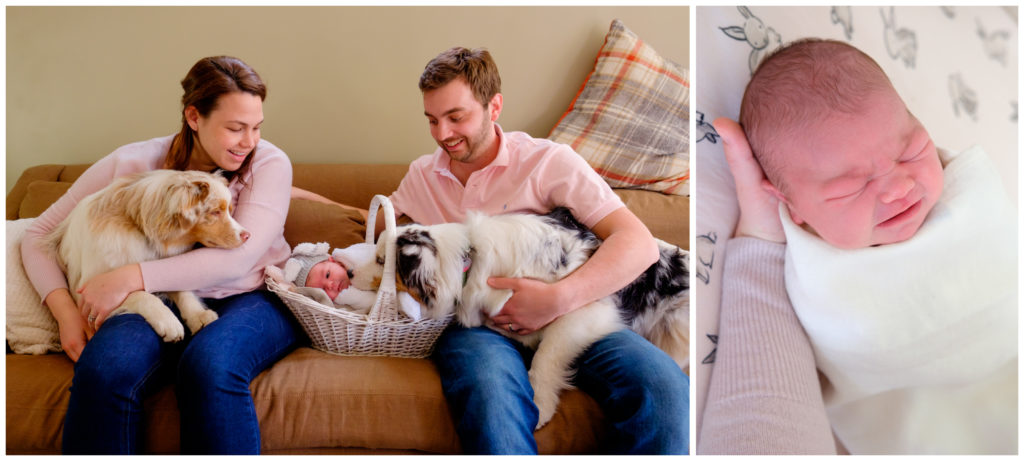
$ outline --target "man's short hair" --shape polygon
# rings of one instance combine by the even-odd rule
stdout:
[[[799,142],[802,133],[814,123],[836,112],[855,113],[862,110],[864,101],[874,92],[887,89],[896,93],[881,67],[871,57],[849,44],[833,40],[803,39],[781,48],[764,59],[759,65],[746,88],[740,108],[740,123],[748,139],[751,148],[770,182],[782,191],[785,186],[781,180],[781,172],[787,165],[784,151],[780,152],[779,145],[784,140]]]
[[[493,96],[501,91],[501,81],[497,67],[487,49],[480,48],[471,50],[463,47],[454,47],[443,52],[429,62],[426,66],[419,80],[419,87],[422,92],[440,88],[460,77],[464,78],[472,90],[475,98],[486,108]]]

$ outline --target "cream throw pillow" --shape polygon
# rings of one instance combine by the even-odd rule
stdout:
[[[23,267],[20,248],[22,238],[27,228],[34,222],[35,218],[6,221],[6,299],[7,307],[6,314],[7,326],[6,330],[8,346],[16,353],[36,355],[62,351],[60,344],[58,326],[48,309],[43,303],[28,279]]]

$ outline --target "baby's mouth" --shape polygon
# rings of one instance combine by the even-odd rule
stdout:
[[[887,219],[878,224],[878,227],[891,227],[900,225],[904,223],[915,216],[917,212],[922,206],[924,198],[923,197],[902,211]]]

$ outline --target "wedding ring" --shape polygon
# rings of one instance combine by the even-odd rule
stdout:
[[[513,331],[512,327],[512,323],[511,322],[507,324],[507,328],[509,332],[511,332]]]
[[[88,320],[90,323],[94,323],[96,319],[96,316],[91,314],[88,316]]]

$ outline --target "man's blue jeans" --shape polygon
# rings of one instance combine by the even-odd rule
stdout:
[[[594,398],[600,406],[612,430],[604,448],[612,453],[631,454],[687,454],[689,439],[689,379],[670,357],[631,330],[622,330],[599,340],[576,359],[573,384]],[[526,370],[533,353],[519,344],[485,327],[466,328],[453,324],[442,335],[437,345],[434,360],[440,371],[442,384],[464,452],[478,454],[532,454],[538,452],[533,431],[539,418]]]
[[[74,369],[70,400],[64,426],[63,451],[67,454],[128,454],[141,452],[144,432],[141,428],[144,399],[168,382],[175,381],[181,420],[181,448],[183,453],[224,454],[254,454],[260,451],[260,432],[249,385],[254,377],[289,352],[303,333],[288,310],[275,295],[266,291],[256,291],[219,299],[204,299],[208,307],[216,311],[220,317],[193,336],[186,329],[186,339],[178,343],[164,343],[140,315],[122,314],[108,319],[86,346]]]

